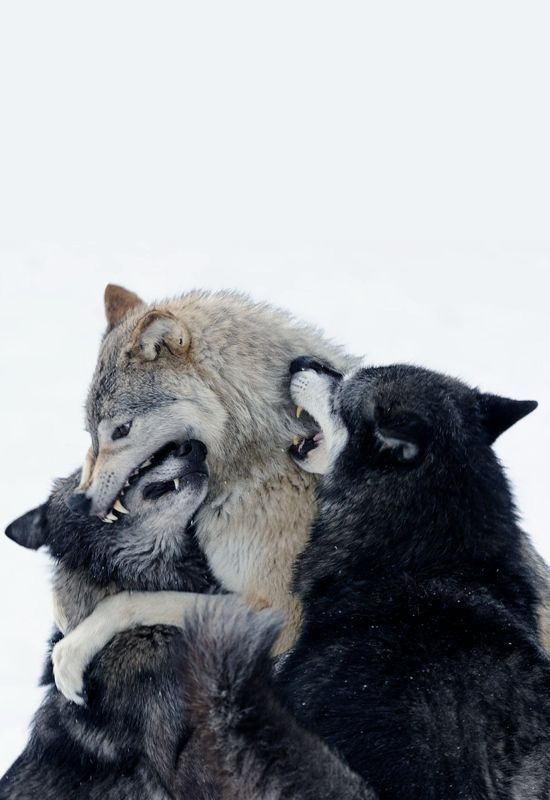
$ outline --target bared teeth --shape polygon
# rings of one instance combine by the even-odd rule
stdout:
[[[178,491],[179,490],[180,480],[179,478],[175,478],[173,482],[174,482],[174,486],[176,491]]]
[[[296,417],[299,418],[304,410],[305,409],[301,406],[297,406],[296,409]]]
[[[131,485],[130,484],[129,480],[126,480],[126,481],[123,488],[127,488]]]
[[[128,510],[124,507],[120,499],[121,498],[117,498],[113,506],[113,509],[123,514],[129,514]]]
[[[298,446],[301,440],[301,437],[297,436],[294,436],[292,442],[294,446]]]
[[[104,520],[112,523],[118,520],[118,517],[110,511],[106,516]]]
[[[150,458],[143,462],[139,468],[140,469],[142,469],[151,465],[152,463],[152,459]]]
[[[112,524],[113,520],[109,518],[109,515],[105,516],[107,517],[101,517],[101,521],[104,523]]]

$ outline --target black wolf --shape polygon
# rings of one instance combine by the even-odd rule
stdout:
[[[304,626],[296,647],[280,668],[273,688],[243,655],[238,668],[238,646],[208,642],[207,623],[187,629],[186,658],[195,681],[185,678],[193,693],[188,702],[197,719],[211,719],[209,740],[204,723],[195,736],[202,763],[219,763],[219,752],[232,767],[232,780],[272,779],[273,797],[285,797],[281,774],[307,781],[294,757],[299,752],[302,765],[319,759],[319,738],[301,739],[295,728],[312,731],[364,781],[359,791],[388,800],[518,799],[550,798],[550,661],[537,639],[537,576],[524,534],[519,528],[509,486],[491,446],[498,436],[537,405],[480,393],[448,377],[410,366],[363,369],[345,377],[311,359],[302,358],[292,364],[291,395],[319,424],[321,433],[292,447],[297,462],[310,459],[325,472],[319,491],[319,512],[308,547],[299,558],[295,584],[304,608]],[[332,786],[310,767],[310,797],[333,797]],[[250,676],[227,708],[227,689],[239,674]],[[281,723],[281,706],[293,711],[292,722]],[[341,797],[351,784],[342,776]],[[181,771],[187,780],[191,765]]]

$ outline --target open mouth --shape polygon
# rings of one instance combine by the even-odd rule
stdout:
[[[289,448],[289,453],[295,460],[305,460],[310,453],[322,444],[324,437],[319,425],[313,417],[306,411],[301,406],[297,406],[296,411],[296,415],[299,419],[304,415],[304,420],[308,426],[316,429],[314,433],[309,436],[298,436],[294,437],[293,442]]]
[[[103,522],[111,524],[119,520],[122,516],[130,513],[124,504],[125,495],[139,484],[146,483],[141,492],[143,500],[155,501],[166,495],[176,493],[187,487],[194,481],[208,478],[208,473],[205,461],[200,467],[196,462],[191,466],[187,461],[187,457],[191,452],[191,445],[187,442],[180,443],[174,442],[169,442],[157,451],[131,472],[111,509],[105,516],[99,515]],[[169,479],[147,481],[147,475],[160,469],[171,458],[175,463]]]

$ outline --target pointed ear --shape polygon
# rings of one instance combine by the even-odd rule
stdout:
[[[15,520],[7,527],[5,532],[6,536],[18,544],[24,547],[35,550],[47,543],[47,502],[36,508],[31,510]]]
[[[140,319],[135,329],[130,343],[127,348],[127,352],[130,357],[135,357],[147,361],[153,361],[163,354],[168,353],[177,357],[184,357],[189,349],[191,341],[190,333],[185,325],[174,316],[170,311],[152,310]]]
[[[377,407],[374,413],[375,434],[383,450],[390,451],[399,463],[418,463],[423,459],[431,436],[428,424],[416,413],[402,409],[396,410],[387,410]]]
[[[104,296],[105,311],[108,324],[108,330],[110,330],[120,322],[129,311],[139,305],[143,305],[143,302],[138,295],[120,286],[113,284],[108,284],[105,289]]]
[[[482,417],[482,423],[488,435],[490,445],[505,431],[521,419],[536,409],[539,404],[535,401],[519,401],[491,394],[480,394],[480,406]]]

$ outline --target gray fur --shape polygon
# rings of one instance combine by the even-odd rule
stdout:
[[[35,718],[27,748],[0,782],[0,800],[30,800],[37,797],[49,800],[142,798],[146,800],[164,800],[169,797],[164,778],[175,761],[185,735],[185,705],[178,681],[183,639],[176,627],[160,626],[129,629],[113,639],[90,663],[85,680],[87,707],[83,708],[67,700],[54,686],[50,659],[43,679],[49,690]],[[47,503],[15,521],[6,532],[19,544],[33,548],[46,545],[55,560],[54,583],[63,611],[63,627],[70,631],[92,612],[99,601],[127,590],[149,591],[172,590],[194,598],[217,587],[188,524],[207,492],[204,456],[167,455],[162,462],[139,475],[123,498],[129,513],[110,525],[95,517],[75,516],[67,505],[80,476],[76,474],[57,483]],[[146,489],[176,474],[180,476],[180,489],[154,499],[144,496]]]
[[[94,441],[81,487],[91,500],[111,488],[99,505],[109,505],[129,470],[166,441],[187,431],[207,441],[211,474],[209,495],[197,515],[197,536],[217,579],[225,589],[241,594],[252,607],[283,609],[287,622],[274,651],[280,654],[293,645],[301,623],[300,602],[289,590],[295,560],[307,542],[315,508],[315,476],[298,469],[287,456],[288,444],[295,435],[312,432],[312,421],[297,420],[288,393],[288,362],[309,341],[309,351],[341,369],[357,363],[323,340],[318,331],[295,322],[283,312],[253,303],[239,294],[193,292],[178,299],[148,306],[131,298],[130,310],[110,327],[104,339],[87,404],[89,429]],[[71,636],[64,642],[68,697],[80,683],[86,660],[101,649],[111,636],[124,628],[124,615],[117,615],[118,627],[113,625],[114,606],[99,604],[93,624],[80,631],[80,642],[87,638],[88,652],[74,646]],[[550,650],[550,582],[548,568],[526,541],[526,557],[537,577],[541,642]],[[159,338],[152,352],[150,337],[145,340],[146,355],[140,355],[140,342],[151,332],[146,320],[165,314],[179,332],[186,326],[184,353],[177,353],[177,340]],[[114,441],[110,438],[116,426],[132,421],[129,436]],[[177,600],[167,616],[169,621],[184,611]],[[323,448],[316,449],[307,461],[318,459]],[[103,615],[102,636],[94,636]],[[322,465],[313,463],[310,472],[323,471]],[[65,680],[59,682],[65,692]]]
[[[96,513],[108,510],[128,473],[170,438],[196,436],[208,445],[211,476],[208,498],[197,516],[197,537],[219,582],[227,589],[242,594],[253,606],[283,608],[288,622],[278,645],[282,651],[294,641],[300,618],[299,607],[289,591],[294,560],[307,541],[314,510],[315,478],[299,470],[288,457],[287,449],[294,436],[308,431],[308,423],[297,419],[288,392],[288,363],[301,352],[312,352],[343,368],[350,368],[356,361],[328,342],[316,329],[296,322],[284,312],[263,304],[255,304],[241,294],[192,292],[175,300],[131,307],[126,316],[105,335],[88,396],[87,421],[93,444],[87,473],[82,486]],[[158,339],[158,357],[150,360],[150,339],[143,343],[145,319],[155,313],[173,315],[174,325],[185,327],[189,344],[184,354],[174,354],[174,346]],[[127,437],[112,442],[112,432],[117,426],[132,419],[132,429]]]
[[[179,760],[173,782],[174,795],[180,799],[207,800],[375,800],[376,795],[327,747],[316,736],[302,728],[276,696],[270,684],[271,661],[269,655],[281,625],[281,617],[271,611],[253,612],[232,598],[210,598],[183,621],[184,654],[180,684],[184,689],[188,713],[194,732]]]
[[[315,510],[315,477],[295,468],[286,452],[294,436],[312,432],[311,423],[297,420],[288,393],[288,363],[306,351],[346,372],[358,363],[331,344],[315,329],[299,323],[284,312],[264,304],[255,304],[241,294],[192,292],[174,300],[146,305],[130,292],[127,315],[116,315],[104,339],[87,401],[88,426],[93,444],[82,489],[98,510],[105,511],[128,472],[170,438],[188,435],[200,437],[208,445],[211,478],[209,494],[197,517],[197,535],[217,579],[227,590],[242,594],[251,606],[281,608],[287,621],[276,647],[276,653],[286,651],[296,639],[301,617],[299,603],[289,590],[294,562],[306,544]],[[539,573],[541,640],[550,651],[550,575],[532,549],[526,554]],[[177,339],[158,336],[151,356],[151,341],[141,327],[149,314],[172,314],[176,331],[184,332],[184,353],[177,353]],[[133,419],[129,437],[113,442],[110,438],[116,426]],[[125,291],[115,286],[117,302]]]

